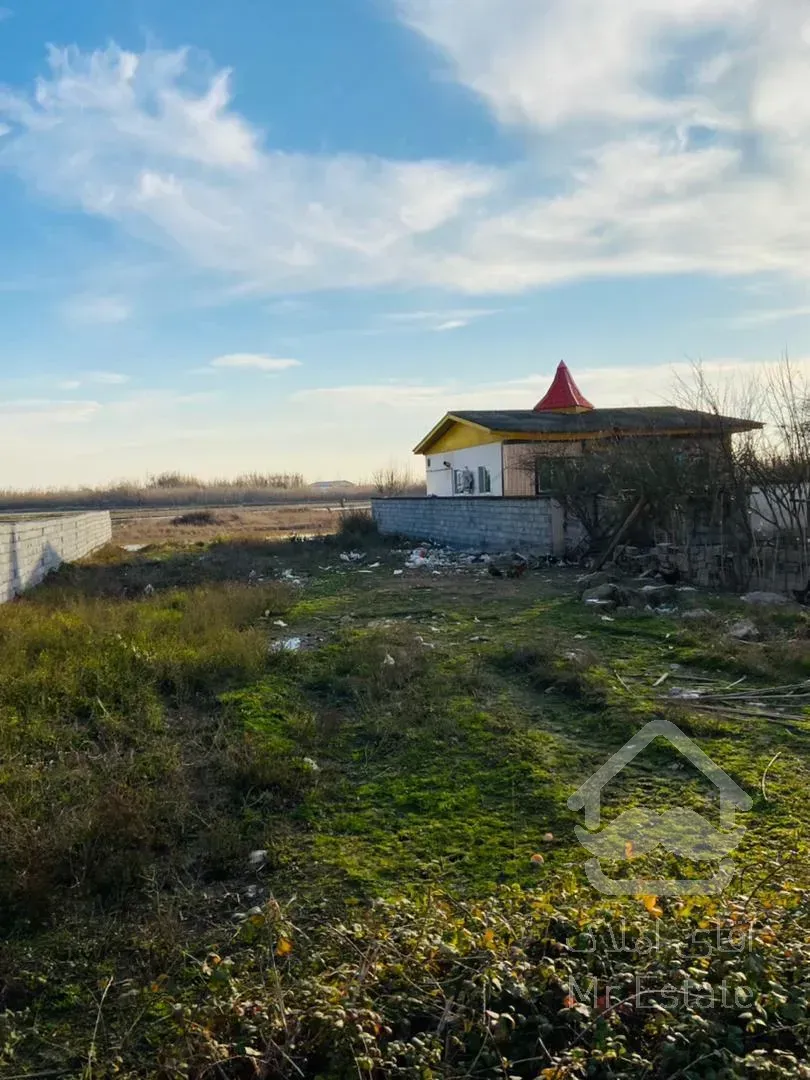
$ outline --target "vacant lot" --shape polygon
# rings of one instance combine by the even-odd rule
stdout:
[[[799,688],[795,704],[762,695],[766,688],[799,686],[809,675],[810,620],[803,610],[756,609],[757,641],[738,641],[726,632],[742,614],[740,602],[682,592],[679,604],[705,608],[705,615],[605,612],[580,602],[572,570],[537,567],[518,580],[491,576],[482,563],[405,569],[405,553],[358,534],[306,542],[164,540],[163,529],[206,528],[199,524],[158,527],[155,545],[130,554],[114,546],[84,565],[67,567],[39,591],[0,610],[0,917],[6,937],[0,968],[0,1073],[5,1076],[180,1077],[682,1077],[808,1076],[810,965],[807,859],[810,726]],[[602,897],[587,883],[568,796],[645,722],[671,718],[753,798],[730,885],[722,898]],[[605,789],[606,818],[640,805],[705,809],[706,781],[664,744],[654,744]],[[604,866],[617,877],[703,876],[703,863],[630,847]],[[728,693],[760,687],[760,718],[749,704],[714,706],[695,699],[695,688]]]
[[[115,542],[122,545],[162,543],[179,547],[215,540],[278,540],[294,537],[327,535],[338,530],[343,512],[337,503],[316,505],[302,504],[255,508],[251,507],[227,508],[180,508],[165,510],[116,511],[112,513]]]

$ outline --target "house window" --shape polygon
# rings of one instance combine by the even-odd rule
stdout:
[[[491,493],[491,478],[489,470],[482,466],[479,466],[478,471],[478,488],[479,494],[487,494]]]
[[[555,487],[558,480],[558,471],[561,465],[567,460],[563,457],[537,456],[535,463],[535,494],[540,495],[547,494]]]

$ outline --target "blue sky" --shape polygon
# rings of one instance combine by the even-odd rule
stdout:
[[[787,351],[803,367],[810,355],[810,8],[794,0],[446,0],[106,0],[10,0],[0,18],[0,484],[17,486],[99,482],[177,468],[213,477],[248,470],[302,469],[310,478],[364,477],[380,464],[408,461],[410,447],[450,407],[532,407],[563,357],[595,405],[666,401],[675,372],[699,358],[710,372],[732,380]]]

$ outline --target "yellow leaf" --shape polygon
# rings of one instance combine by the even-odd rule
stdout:
[[[276,955],[282,957],[289,955],[292,951],[293,947],[291,941],[284,937],[280,937],[276,947]]]
[[[658,898],[653,895],[640,896],[641,901],[648,912],[649,913],[659,919],[663,915],[663,911],[657,903]]]
[[[625,859],[630,860],[634,857],[634,846],[631,840],[625,843]]]
[[[485,948],[493,949],[495,944],[495,934],[492,928],[488,928],[484,933],[482,939],[482,943]]]
[[[530,860],[533,865],[541,865],[545,862],[543,855],[539,853],[536,853],[532,855]]]

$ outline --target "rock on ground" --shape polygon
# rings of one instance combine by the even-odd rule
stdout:
[[[738,640],[745,641],[757,641],[760,637],[760,633],[755,624],[749,619],[743,619],[731,626],[728,631],[729,636]]]
[[[781,593],[765,591],[751,591],[740,598],[746,603],[756,605],[786,605],[792,603],[791,599],[787,596]]]

